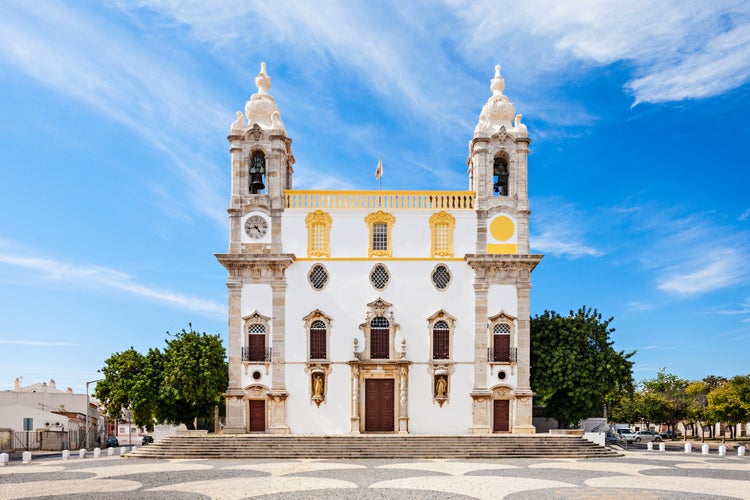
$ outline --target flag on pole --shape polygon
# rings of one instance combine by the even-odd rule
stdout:
[[[379,180],[382,176],[383,171],[382,160],[382,155],[381,155],[378,162],[375,173],[375,178]]]

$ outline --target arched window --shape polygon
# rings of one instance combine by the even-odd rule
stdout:
[[[370,324],[370,355],[371,359],[389,359],[389,343],[390,325],[388,321],[385,317],[374,317]]]
[[[450,341],[450,329],[447,322],[442,320],[436,322],[433,327],[433,359],[437,360],[440,359],[449,359],[450,357],[449,349]]]
[[[253,194],[260,194],[265,188],[265,184],[266,162],[264,153],[260,151],[255,151],[252,155],[249,168],[249,191]]]
[[[320,320],[314,320],[310,327],[310,333],[309,337],[310,341],[310,360],[317,360],[326,359],[326,326],[324,322]]]
[[[509,196],[509,171],[507,159],[499,155],[494,158],[493,173],[493,192],[501,196]]]

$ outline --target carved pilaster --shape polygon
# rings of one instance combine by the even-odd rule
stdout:
[[[488,390],[474,390],[470,395],[472,399],[472,424],[469,430],[470,434],[487,434],[492,433],[491,418],[491,392]]]

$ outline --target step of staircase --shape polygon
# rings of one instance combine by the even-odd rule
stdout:
[[[292,435],[220,435],[171,436],[138,449],[127,455],[135,458],[188,459],[268,458],[272,459],[335,458],[358,459],[403,458],[587,458],[620,456],[618,452],[601,446],[577,436],[568,436],[540,434],[534,435],[348,435],[322,436]]]

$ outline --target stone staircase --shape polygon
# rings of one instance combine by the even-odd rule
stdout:
[[[171,436],[140,448],[127,456],[139,458],[184,459],[258,459],[301,459],[305,458],[350,459],[470,458],[485,459],[510,458],[587,458],[620,456],[618,452],[601,446],[577,436],[539,434],[533,435],[348,435],[319,436],[304,435],[213,435]]]

